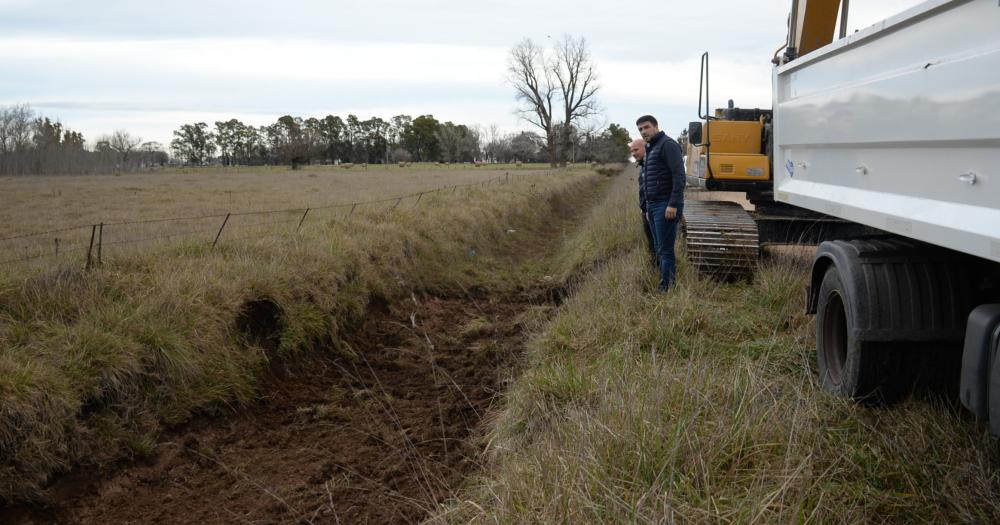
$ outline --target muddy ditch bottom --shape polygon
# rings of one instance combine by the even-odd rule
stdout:
[[[222,418],[201,418],[166,436],[150,458],[109,473],[73,473],[52,487],[51,506],[0,510],[1,521],[30,523],[414,523],[453,495],[466,475],[475,468],[481,447],[480,424],[512,377],[524,347],[525,320],[544,317],[553,297],[544,290],[468,298],[413,297],[397,304],[372,306],[361,329],[347,340],[357,357],[325,355],[286,367],[264,381],[260,402]]]

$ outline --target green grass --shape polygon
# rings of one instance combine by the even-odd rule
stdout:
[[[563,207],[592,193],[604,179],[587,170],[563,170],[498,186],[424,196],[419,205],[359,209],[354,215],[317,218],[298,231],[263,229],[255,240],[223,241],[214,252],[204,243],[189,243],[152,251],[106,256],[104,265],[95,271],[70,270],[24,278],[20,272],[0,273],[0,500],[35,499],[52,477],[74,466],[99,467],[115,460],[149,454],[163,429],[197,415],[217,413],[255,400],[258,377],[272,362],[293,360],[317,351],[341,352],[347,360],[353,357],[340,338],[361,320],[372,297],[393,298],[415,291],[457,295],[474,286],[515,287],[537,282],[538,274],[516,272],[511,262],[518,254],[549,241],[544,225],[566,211]],[[238,321],[248,305],[257,301],[275,305],[281,317],[270,334],[245,333]]]
[[[721,284],[698,276],[681,260],[678,288],[667,296],[655,294],[656,276],[647,261],[630,181],[623,180],[563,248],[560,263],[565,278],[586,271],[570,298],[531,339],[526,370],[513,386],[488,429],[481,473],[431,521],[463,523],[805,523],[994,523],[1000,521],[1000,455],[987,430],[950,401],[919,397],[890,408],[864,408],[827,394],[818,386],[813,368],[813,324],[802,305],[809,260],[776,256],[763,262],[753,283]]]

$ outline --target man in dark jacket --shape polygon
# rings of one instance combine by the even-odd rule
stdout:
[[[638,118],[636,123],[641,136],[646,142],[646,148],[641,191],[645,194],[647,212],[652,228],[654,243],[659,260],[661,277],[658,290],[666,292],[674,283],[676,278],[676,260],[674,248],[678,225],[683,211],[685,178],[683,157],[678,143],[659,130],[657,120],[648,114]]]
[[[639,202],[645,236],[653,265],[658,267],[659,259],[656,253],[650,222],[649,222],[646,209],[646,202],[643,185],[643,176],[644,164],[643,160],[645,153],[645,141],[642,139],[636,139],[630,143],[630,152],[635,160],[639,168],[639,176],[638,180],[639,190]]]

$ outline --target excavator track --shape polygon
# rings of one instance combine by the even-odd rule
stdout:
[[[756,267],[760,252],[759,238],[757,225],[751,216],[742,206],[733,202],[688,200],[685,205],[681,227],[684,233],[688,260],[700,273],[726,278],[739,278],[752,275]]]

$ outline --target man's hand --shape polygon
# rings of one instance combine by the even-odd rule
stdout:
[[[670,220],[674,220],[677,216],[677,209],[673,207],[667,207],[665,210],[665,215],[666,219]]]

